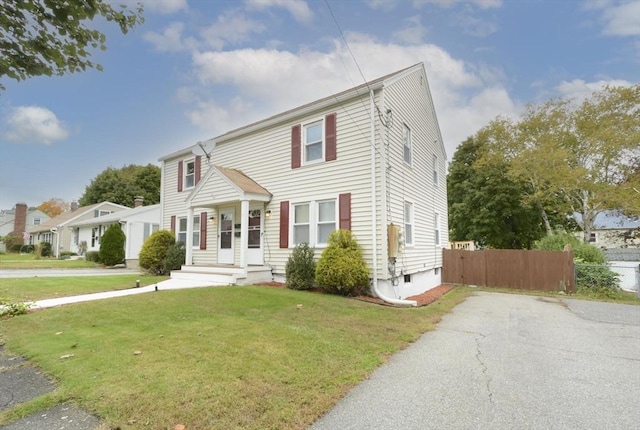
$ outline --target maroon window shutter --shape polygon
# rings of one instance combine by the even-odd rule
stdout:
[[[195,161],[195,184],[197,185],[201,178],[201,156],[196,156]]]
[[[174,215],[172,217],[171,215],[170,227],[171,231],[175,236],[176,224],[176,216]]]
[[[351,193],[339,194],[339,228],[346,230],[351,230]]]
[[[178,166],[178,177],[177,184],[178,192],[182,192],[183,188],[183,161],[179,161]]]
[[[288,240],[289,236],[289,201],[282,201],[280,204],[280,239],[279,248],[288,248],[289,246]]]
[[[206,250],[207,248],[207,212],[202,212],[200,215],[200,250]]]
[[[291,134],[291,169],[299,168],[301,165],[301,125],[296,125],[292,127]]]
[[[337,159],[337,146],[336,123],[336,113],[332,113],[325,116],[325,161],[332,161]]]

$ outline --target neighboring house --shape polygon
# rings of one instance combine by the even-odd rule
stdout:
[[[625,248],[627,247],[640,248],[640,219],[635,219],[621,215],[619,211],[603,211],[596,216],[590,239],[590,243],[601,248]],[[582,231],[575,235],[582,240]]]
[[[619,281],[620,279],[619,287],[628,291],[638,291],[640,284],[640,248],[619,248],[617,249],[606,249],[603,251],[607,260],[608,265],[612,270],[620,275]]]
[[[308,242],[319,258],[331,232],[339,228],[351,230],[361,246],[372,278],[373,293],[391,300],[402,299],[423,292],[440,284],[443,248],[449,247],[445,172],[446,155],[423,64],[418,64],[368,83],[282,113],[162,157],[162,182],[161,186],[162,228],[172,230],[187,246],[187,259],[182,271],[172,273],[172,277],[206,276],[224,283],[248,283],[275,279],[284,281],[286,260],[297,243]]]
[[[160,204],[145,206],[140,205],[134,208],[122,210],[95,218],[80,220],[69,223],[68,227],[77,231],[78,243],[87,251],[99,251],[101,235],[113,224],[119,225],[125,234],[125,258],[127,267],[137,268],[140,251],[144,242],[151,234],[159,229],[160,219]]]
[[[13,209],[0,211],[0,236],[6,236],[12,233],[20,235],[23,239],[25,244],[30,244],[30,238],[23,234],[31,228],[49,220],[51,218],[39,209],[29,209],[25,203],[17,203]],[[0,242],[0,251],[6,251],[5,243]]]
[[[31,243],[35,245],[44,242],[49,242],[52,246],[53,252],[55,257],[59,257],[61,252],[71,252],[80,253],[79,242],[78,229],[71,228],[70,224],[83,220],[95,218],[130,208],[121,205],[109,202],[103,202],[82,207],[78,207],[76,203],[72,203],[71,210],[64,212],[61,214],[27,230],[31,236]],[[105,230],[101,230],[96,233],[99,240]]]

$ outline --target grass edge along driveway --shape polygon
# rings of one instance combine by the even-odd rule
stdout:
[[[425,332],[433,329],[442,316],[470,294],[470,289],[456,288],[432,305],[421,308],[392,308],[340,297],[278,288],[247,286],[168,291],[79,304],[41,311],[3,321],[5,348],[11,353],[23,355],[58,382],[55,392],[0,414],[0,426],[33,412],[70,399],[102,418],[105,428],[142,429],[173,429],[176,424],[184,424],[187,429],[304,429],[332,407],[344,395],[396,352],[406,347]]]

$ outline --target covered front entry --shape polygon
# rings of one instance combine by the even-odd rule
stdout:
[[[201,265],[206,262],[223,265],[233,265],[246,271],[248,266],[264,266],[264,241],[263,237],[266,204],[271,200],[271,194],[241,171],[217,166],[210,166],[209,170],[195,188],[186,201],[189,213],[189,219],[193,218],[193,214],[199,212],[208,220],[207,226],[215,227],[210,230],[204,229],[201,234],[207,235],[207,231],[216,235],[215,247],[194,249],[191,243],[187,243],[186,266],[197,264]],[[187,231],[187,241],[194,236],[192,231]]]

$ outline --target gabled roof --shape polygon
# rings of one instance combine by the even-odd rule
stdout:
[[[128,207],[110,202],[102,202],[91,205],[80,207],[74,211],[66,211],[57,216],[52,218],[41,224],[28,229],[30,233],[48,231],[52,228],[56,228],[68,225],[69,223],[87,213],[95,210],[108,204],[124,209],[129,209]]]
[[[607,261],[621,261],[640,262],[640,248],[612,248],[603,250]]]
[[[155,204],[157,205],[142,206],[131,208],[98,217],[69,223],[68,225],[74,227],[95,225],[125,221],[134,216],[160,210],[160,204]],[[160,220],[158,215],[158,217],[158,223]]]
[[[188,206],[191,206],[193,202],[204,187],[212,181],[217,181],[215,188],[222,194],[226,191],[235,195],[234,200],[251,199],[249,200],[270,201],[272,194],[267,190],[241,171],[236,169],[227,168],[213,165],[209,169],[189,195],[186,200]],[[207,204],[221,203],[217,198],[208,196],[207,199]]]
[[[263,129],[325,107],[340,104],[355,97],[361,96],[368,93],[372,90],[375,91],[390,83],[415,70],[420,69],[424,70],[423,62],[411,66],[346,90],[314,101],[280,113],[256,122],[235,129],[208,140],[218,143],[237,137],[241,135]],[[190,154],[195,144],[181,150],[160,158],[159,160],[162,161],[183,155]]]

